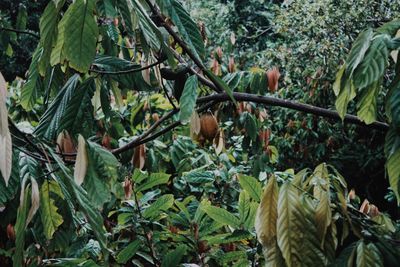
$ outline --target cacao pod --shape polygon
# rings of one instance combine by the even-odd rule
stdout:
[[[201,127],[200,131],[201,135],[205,137],[207,140],[212,141],[215,137],[218,132],[219,128],[218,123],[215,117],[211,114],[203,114],[200,119],[200,123]]]

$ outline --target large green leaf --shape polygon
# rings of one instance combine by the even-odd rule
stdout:
[[[324,244],[325,236],[327,232],[327,228],[329,227],[332,222],[332,213],[330,205],[330,202],[329,191],[320,190],[319,202],[316,209],[315,216],[315,220],[317,225],[318,235],[322,245]]]
[[[400,163],[399,165],[400,159],[400,136],[394,127],[391,127],[388,132],[386,136],[385,143],[385,154],[387,159],[386,166],[388,173],[390,186],[396,196],[398,205],[400,205]]]
[[[223,89],[225,91],[232,101],[232,102],[236,104],[237,103],[233,95],[233,93],[231,89],[227,84],[227,83],[217,76],[212,72],[209,70],[205,70],[205,71],[212,80],[218,87]]]
[[[377,247],[372,243],[366,244],[365,241],[361,240],[358,245],[357,247],[357,251],[356,266],[359,267],[383,267],[383,263],[382,260],[381,255]]]
[[[351,79],[345,81],[345,84],[343,88],[341,88],[340,92],[337,98],[335,103],[336,109],[342,119],[343,120],[347,112],[348,103],[356,96],[355,88]]]
[[[239,182],[242,188],[248,192],[249,194],[255,201],[260,202],[261,197],[262,189],[261,183],[255,178],[250,176],[244,175],[240,175],[239,178]]]
[[[171,19],[178,29],[178,30],[181,35],[183,40],[187,43],[189,47],[196,56],[200,59],[204,59],[205,53],[205,49],[203,40],[199,29],[196,23],[192,19],[189,14],[178,1],[174,0],[165,0],[164,7]]]
[[[60,63],[63,63],[65,59],[65,36],[66,26],[69,19],[72,13],[70,7],[64,14],[62,18],[58,24],[57,31],[58,33],[56,41],[54,46],[51,52],[50,58],[50,62],[51,66],[54,66]]]
[[[13,151],[12,160],[12,166],[10,178],[8,181],[8,186],[6,186],[5,181],[3,178],[1,172],[0,175],[0,207],[1,207],[5,206],[6,202],[14,198],[20,185],[20,173],[18,161],[19,161],[19,155],[18,151]]]
[[[165,184],[169,181],[170,175],[165,173],[152,173],[148,179],[147,179],[142,183],[136,187],[135,191],[137,192],[141,192],[149,189],[153,187],[158,185]]]
[[[39,48],[34,51],[31,63],[29,69],[29,75],[26,82],[22,88],[21,95],[21,104],[24,109],[28,111],[32,110],[37,100],[44,91],[43,86],[38,70],[38,62],[42,55],[43,49]]]
[[[187,79],[183,90],[182,95],[180,98],[180,108],[179,117],[181,124],[185,124],[189,121],[192,114],[195,108],[198,94],[197,95],[198,80],[196,75],[192,75]]]
[[[132,258],[136,253],[139,250],[140,246],[143,243],[138,239],[129,244],[129,245],[119,252],[116,258],[116,261],[120,264],[126,264],[130,258]]]
[[[97,23],[94,17],[95,0],[77,0],[68,8],[71,9],[71,13],[66,22],[65,27],[65,51],[66,57],[69,61],[70,66],[80,72],[86,72],[89,68],[93,61],[96,53],[96,49],[98,34],[98,28]]]
[[[79,76],[80,75],[76,74],[71,77],[57,95],[49,107],[41,118],[39,124],[35,130],[35,135],[42,136],[49,139],[54,139],[58,132],[60,128],[60,123],[63,118],[68,107],[70,105],[79,83]],[[67,116],[75,116],[75,112],[71,114],[67,114]]]
[[[226,210],[218,207],[213,206],[209,204],[206,204],[201,207],[204,212],[210,217],[217,222],[226,225],[228,225],[236,229],[240,227],[240,220],[235,216]]]
[[[354,77],[354,84],[357,89],[363,88],[368,86],[377,81],[381,78],[384,73],[386,67],[389,54],[385,40],[385,35],[379,35],[374,37],[369,48],[368,49],[363,60],[362,61],[355,70],[353,75]]]
[[[174,250],[169,252],[164,256],[162,260],[161,267],[173,267],[178,266],[186,252],[186,246],[184,245],[180,245]]]
[[[44,234],[47,239],[52,239],[54,233],[57,229],[63,222],[63,217],[58,213],[58,209],[53,198],[50,195],[51,193],[61,195],[60,189],[58,184],[53,181],[46,181],[41,185],[40,196],[40,209],[41,219],[43,226],[43,230]]]
[[[143,215],[143,217],[148,219],[153,218],[153,219],[157,217],[163,211],[165,211],[172,207],[174,203],[174,196],[171,194],[166,194],[157,199],[157,200],[144,210]]]
[[[277,229],[278,209],[277,211],[278,197],[279,190],[275,176],[272,176],[269,180],[264,192],[259,206],[257,212],[255,224],[255,227],[259,242],[265,246],[270,246],[276,243]]]
[[[376,119],[377,109],[377,99],[379,91],[379,83],[376,82],[365,88],[362,96],[357,105],[358,106],[358,110],[357,114],[359,118],[367,124],[373,123]]]
[[[13,265],[14,267],[18,267],[23,266],[24,257],[23,252],[24,252],[25,238],[26,220],[27,220],[29,204],[30,196],[30,194],[26,193],[22,199],[20,201],[20,205],[17,212],[17,217],[15,227],[16,238],[15,243],[15,251],[13,257]]]
[[[303,258],[302,258],[304,237],[304,229],[308,227],[303,225],[303,221],[302,206],[300,200],[300,196],[297,189],[290,183],[286,182],[280,189],[278,200],[278,210],[277,233],[278,244],[287,265],[287,266],[292,267],[301,266]]]
[[[356,40],[354,42],[351,50],[346,61],[348,76],[351,77],[355,69],[356,69],[363,59],[365,54],[369,47],[373,36],[373,32],[372,28],[367,30],[360,33]]]
[[[55,1],[50,1],[46,7],[41,17],[39,25],[40,29],[40,37],[41,35],[40,43],[43,49],[42,55],[41,55],[38,67],[39,68],[39,72],[43,77],[45,74],[47,69],[50,65],[50,58],[52,50],[53,45],[56,40],[58,27],[59,12],[63,4],[64,3],[59,3],[57,8]]]

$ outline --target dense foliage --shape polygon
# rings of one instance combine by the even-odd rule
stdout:
[[[15,10],[16,2],[6,1],[2,4],[0,26],[0,172],[0,266],[304,266],[399,266],[399,226],[396,219],[400,190],[400,109],[400,73],[397,61],[400,5],[391,1],[273,1],[253,0],[249,1],[107,0],[53,0],[36,2],[22,1]],[[366,181],[356,179],[368,175],[368,183],[379,184],[380,193],[369,189]],[[31,54],[29,69],[17,62]],[[391,204],[390,215],[385,211],[389,204],[382,198],[385,193]]]

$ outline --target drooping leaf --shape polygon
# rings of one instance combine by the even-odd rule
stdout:
[[[389,130],[386,136],[385,143],[385,154],[387,159],[386,164],[386,168],[388,173],[390,186],[394,193],[396,197],[398,205],[400,205],[400,163],[399,165],[400,159],[400,137],[394,127],[389,129]]]
[[[302,208],[299,194],[296,188],[288,182],[287,182],[280,188],[278,200],[278,210],[277,233],[278,244],[287,265],[290,267],[300,266],[302,262],[303,239],[300,237],[304,236],[298,234],[303,232],[303,219],[301,210]]]
[[[379,91],[379,85],[378,83],[374,83],[364,89],[365,91],[362,96],[362,97],[357,104],[358,108],[357,116],[363,121],[367,124],[373,123],[376,119],[377,109],[377,98]]]
[[[385,41],[385,35],[379,35],[374,37],[372,41],[370,46],[367,51],[364,58],[355,70],[353,75],[354,77],[354,84],[357,89],[366,87],[379,80],[382,76],[386,67],[389,54]]]
[[[246,190],[242,190],[239,195],[238,206],[239,216],[241,223],[244,223],[250,211],[250,197]]]
[[[63,4],[64,3],[59,3],[57,8],[55,1],[50,1],[46,7],[41,17],[39,25],[40,29],[40,34],[41,38],[40,40],[40,44],[43,50],[41,54],[38,66],[39,73],[44,76],[47,70],[50,65],[50,59],[53,45],[56,40],[57,36],[58,22],[59,16],[59,12]]]
[[[21,104],[24,109],[28,111],[32,110],[38,99],[43,91],[43,86],[38,70],[38,63],[43,51],[42,49],[38,48],[33,54],[31,63],[29,69],[29,74],[26,82],[22,88],[21,95]]]
[[[88,160],[86,148],[86,142],[82,135],[79,135],[78,140],[78,149],[75,163],[74,172],[74,179],[76,184],[80,186],[83,182],[86,175],[87,170],[88,166]]]
[[[69,61],[70,66],[80,72],[86,72],[89,68],[93,61],[96,53],[97,40],[99,32],[97,23],[94,17],[95,0],[76,0],[73,4],[69,6],[71,13],[66,22],[64,31],[65,41],[65,53],[66,57]]]
[[[7,91],[6,83],[1,73],[0,74],[0,152],[0,171],[7,187],[11,175],[12,165],[12,145],[11,134],[8,125],[8,113],[6,105],[6,101]]]
[[[196,75],[193,75],[187,79],[183,90],[182,95],[180,98],[180,107],[179,118],[181,123],[184,124],[188,123],[192,114],[194,111],[196,105],[197,95],[198,80]]]
[[[332,213],[330,205],[330,201],[329,192],[327,192],[323,190],[321,190],[319,200],[318,206],[317,206],[315,214],[315,220],[317,225],[318,235],[322,245],[324,244],[325,236],[327,232],[327,228],[329,227],[332,222]]]
[[[23,266],[24,257],[23,252],[24,252],[25,238],[26,221],[27,219],[29,204],[29,194],[24,194],[23,197],[20,202],[21,203],[18,209],[17,213],[17,217],[15,227],[16,239],[15,244],[15,251],[13,257],[13,266],[16,267]]]
[[[354,42],[351,50],[346,61],[348,76],[351,77],[355,69],[356,69],[363,59],[365,54],[369,47],[373,36],[373,31],[372,29],[368,29],[359,34],[357,38]]]
[[[54,233],[57,229],[63,222],[63,217],[58,213],[58,209],[53,198],[51,197],[51,193],[57,194],[61,194],[59,186],[55,181],[47,181],[42,184],[40,192],[40,211],[42,223],[43,224],[44,234],[47,239],[52,239]]]
[[[343,88],[342,87],[338,95],[335,103],[336,109],[342,119],[343,120],[347,112],[347,107],[349,103],[356,95],[354,86],[352,80],[347,80],[346,79],[345,84]]]
[[[258,208],[255,223],[255,227],[257,235],[259,242],[265,246],[270,246],[276,243],[277,227],[278,212],[277,208],[278,200],[278,195],[279,191],[275,176],[272,176],[269,180],[262,196],[261,202]]]
[[[199,29],[196,23],[192,19],[189,14],[178,1],[174,0],[169,0],[164,3],[165,9],[170,17],[172,21],[176,26],[183,39],[187,43],[189,47],[192,51],[199,59],[203,59],[205,55],[205,49],[203,40]]]
[[[248,192],[249,194],[255,201],[260,202],[261,197],[262,189],[261,183],[255,178],[250,176],[244,175],[240,175],[239,178],[239,182],[242,188]]]
[[[209,70],[205,70],[205,71],[208,75],[208,76],[212,77],[213,82],[214,82],[221,88],[225,91],[232,101],[232,102],[236,104],[237,102],[233,95],[233,93],[231,89],[227,84],[227,83],[214,74],[210,71]]]

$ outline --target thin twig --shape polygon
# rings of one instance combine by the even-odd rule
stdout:
[[[6,31],[13,32],[21,34],[25,34],[30,35],[38,39],[40,39],[40,36],[33,32],[25,30],[21,30],[10,28],[0,27],[0,31]]]

